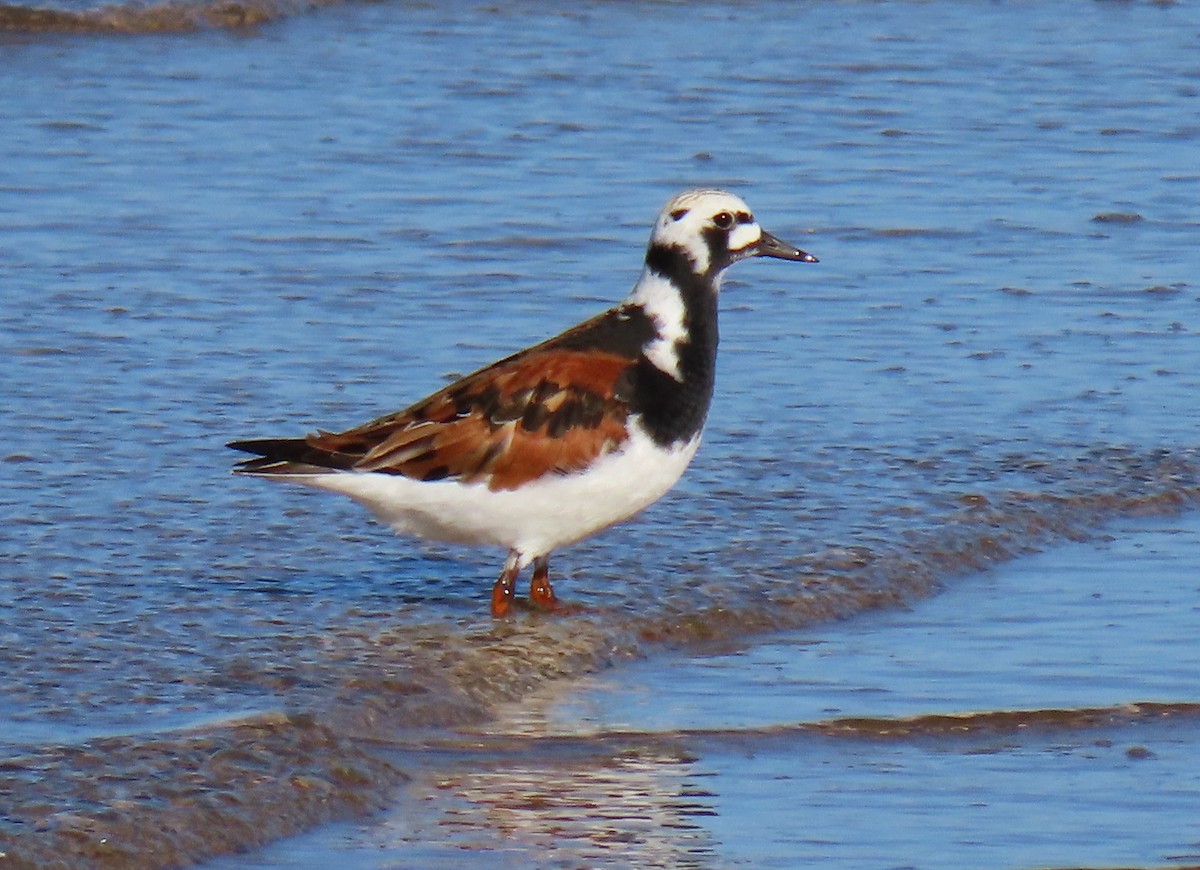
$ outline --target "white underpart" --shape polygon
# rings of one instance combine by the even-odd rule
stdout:
[[[662,497],[678,480],[699,447],[700,435],[670,451],[663,451],[632,420],[631,437],[622,450],[601,458],[584,472],[563,476],[551,474],[513,490],[491,491],[483,484],[465,485],[455,481],[422,482],[401,476],[369,472],[340,472],[312,475],[290,475],[280,478],[347,495],[371,511],[378,519],[400,533],[461,544],[498,546],[519,553],[519,568],[529,565],[536,557],[589,536],[606,527],[632,517]]]
[[[644,349],[645,356],[658,368],[678,381],[682,380],[676,343],[688,336],[684,323],[685,307],[680,291],[672,281],[646,269],[629,297],[629,302],[639,305],[654,322],[658,335]]]

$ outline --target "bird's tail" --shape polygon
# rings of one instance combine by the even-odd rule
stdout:
[[[227,447],[256,455],[255,457],[238,463],[233,468],[234,473],[265,475],[322,474],[345,469],[352,464],[350,458],[314,447],[304,438],[285,438],[281,439],[257,439],[229,442]]]

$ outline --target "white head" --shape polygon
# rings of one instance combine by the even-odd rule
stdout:
[[[650,240],[651,247],[662,246],[683,252],[691,262],[695,274],[716,277],[731,264],[745,258],[763,256],[805,262],[816,262],[816,258],[790,245],[784,243],[760,227],[746,204],[738,197],[725,191],[700,189],[684,192],[670,200],[659,215]]]
[[[695,339],[710,341],[714,355],[716,344],[716,298],[724,270],[733,263],[750,257],[763,256],[802,262],[816,262],[816,258],[762,230],[743,201],[730,193],[714,190],[694,190],[680,194],[667,203],[654,225],[643,272],[629,299],[653,319],[657,335],[645,348],[644,354],[657,368],[681,381],[680,346]],[[706,320],[711,320],[704,336],[697,337],[696,330],[703,328]]]

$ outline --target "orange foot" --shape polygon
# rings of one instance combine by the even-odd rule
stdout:
[[[560,603],[552,588],[549,578],[547,557],[538,557],[534,562],[534,570],[530,587],[530,603],[536,609],[544,611],[556,611],[560,609]]]
[[[518,573],[517,560],[511,553],[501,574],[494,584],[491,597],[491,614],[493,618],[501,618],[505,616],[511,611],[515,596],[515,581]]]

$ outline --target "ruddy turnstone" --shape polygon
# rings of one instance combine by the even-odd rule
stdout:
[[[340,433],[320,431],[303,438],[236,441],[228,446],[257,456],[236,465],[236,472],[296,482],[350,496],[397,532],[450,542],[505,547],[508,557],[492,591],[491,613],[498,618],[511,610],[518,573],[532,563],[530,603],[544,610],[558,606],[548,575],[549,553],[629,518],[658,500],[677,482],[697,450],[713,392],[718,339],[718,293],[724,270],[741,259],[764,257],[813,263],[814,257],[762,230],[742,199],[721,190],[693,190],[672,198],[654,224],[641,276],[625,302],[554,337],[472,373],[405,409]]]

